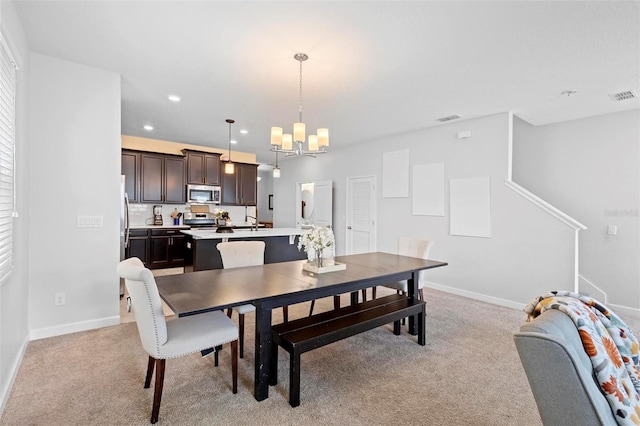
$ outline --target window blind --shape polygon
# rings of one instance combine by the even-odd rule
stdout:
[[[5,41],[4,37],[0,32],[0,284],[4,282],[10,274],[13,268],[13,217],[17,216],[16,207],[14,171],[15,165],[15,101],[16,79],[16,63]]]

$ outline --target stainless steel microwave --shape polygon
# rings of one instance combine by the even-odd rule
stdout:
[[[195,185],[187,184],[187,202],[195,204],[220,204],[221,200],[221,189],[219,186],[207,185]]]

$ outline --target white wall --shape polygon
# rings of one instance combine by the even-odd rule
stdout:
[[[29,193],[31,208],[29,215],[30,230],[29,241],[29,328],[33,339],[119,323],[119,281],[115,269],[119,259],[120,155],[120,75],[32,52],[30,83],[30,153],[31,185]],[[77,215],[104,216],[104,226],[99,228],[77,228]],[[54,307],[54,295],[59,292],[66,292],[66,305]]]
[[[0,28],[18,64],[16,99],[16,162],[15,175],[17,202],[17,207],[20,217],[13,221],[13,250],[14,268],[10,277],[0,286],[0,413],[2,412],[9,395],[11,387],[28,343],[28,301],[27,297],[28,283],[28,220],[29,202],[28,198],[29,178],[28,158],[29,154],[27,100],[29,62],[28,47],[18,18],[12,3],[0,2]]]
[[[334,183],[334,224],[337,253],[344,254],[345,240],[346,177],[352,176],[376,175],[379,185],[382,181],[382,156],[384,152],[410,149],[410,165],[445,162],[445,217],[411,215],[411,198],[382,198],[382,190],[378,187],[378,251],[396,252],[398,236],[413,236],[433,239],[436,243],[431,253],[432,258],[449,262],[449,266],[428,272],[433,286],[456,293],[518,308],[540,293],[555,289],[573,289],[574,231],[518,196],[503,184],[507,174],[510,116],[506,113],[487,117],[459,122],[340,149],[332,149],[330,153],[315,159],[303,158],[287,159],[281,163],[282,178],[274,181],[275,202],[274,221],[276,226],[294,226],[295,181],[332,179]],[[451,178],[489,176],[491,180],[491,204],[492,238],[449,236],[448,208],[449,204],[448,182]],[[457,132],[472,130],[472,139],[457,140]]]
[[[514,181],[558,207],[587,226],[587,230],[581,231],[580,244],[580,274],[605,292],[608,303],[640,308],[640,195],[640,109],[548,125],[534,127],[521,120],[514,120]],[[616,225],[619,233],[614,237],[607,234],[607,225]]]

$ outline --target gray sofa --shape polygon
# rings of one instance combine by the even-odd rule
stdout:
[[[585,352],[576,327],[571,319],[565,314],[557,310],[547,310],[530,322],[522,326],[519,332],[514,335],[514,340],[535,399],[543,422],[545,426],[558,425],[616,425],[617,423],[606,400],[595,379],[591,363]]]

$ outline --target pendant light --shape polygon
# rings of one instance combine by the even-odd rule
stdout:
[[[234,122],[233,118],[224,120],[228,123],[229,127],[229,145],[228,158],[226,164],[225,162],[224,173],[227,174],[234,174],[235,170],[234,165],[231,160],[231,126]]]

